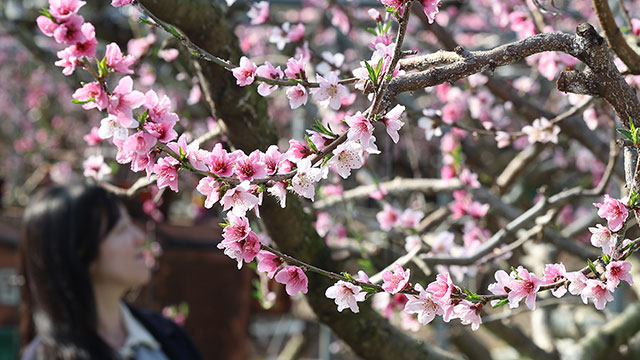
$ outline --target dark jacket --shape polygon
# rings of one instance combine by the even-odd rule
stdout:
[[[171,320],[166,318],[160,314],[147,310],[139,309],[129,306],[131,313],[153,336],[161,345],[162,350],[169,359],[192,359],[197,360],[204,359],[190,337],[183,328]]]
[[[202,360],[202,356],[189,336],[183,328],[171,320],[166,318],[159,314],[148,310],[138,309],[128,305],[132,315],[143,325],[160,344],[165,355],[172,360]],[[26,348],[23,353],[22,360],[37,360],[37,349],[41,340],[41,336],[36,336]]]

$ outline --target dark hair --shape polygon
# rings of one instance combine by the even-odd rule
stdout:
[[[114,352],[97,334],[97,315],[95,297],[89,272],[89,265],[98,258],[100,243],[120,219],[120,203],[116,197],[99,186],[81,184],[66,186],[49,186],[34,196],[24,214],[23,236],[20,246],[22,269],[24,279],[21,324],[21,333],[25,344],[31,341],[36,334],[40,336],[38,358],[51,359],[110,359],[115,357]]]

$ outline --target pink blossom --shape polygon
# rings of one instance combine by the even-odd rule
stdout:
[[[172,191],[178,192],[178,176],[177,169],[179,165],[179,161],[171,157],[161,157],[153,167],[153,171],[157,176],[157,185],[159,189],[169,186]]]
[[[221,184],[215,179],[210,177],[203,177],[199,182],[196,188],[196,190],[206,197],[204,205],[205,208],[210,209],[220,198],[220,188]],[[234,214],[230,214],[231,217]]]
[[[361,145],[353,141],[348,141],[337,146],[333,153],[334,156],[326,163],[344,179],[348,178],[351,174],[351,169],[358,169],[362,167],[364,161],[363,154],[363,149]]]
[[[632,28],[631,30],[634,35],[640,37],[640,20],[635,18],[634,17],[631,21]]]
[[[417,314],[418,322],[423,325],[426,325],[434,319],[436,315],[443,315],[444,312],[437,299],[435,299],[432,293],[424,289],[420,284],[415,284],[415,290],[419,292],[419,296],[407,295],[408,300],[404,307],[404,312],[411,314]]]
[[[435,20],[435,16],[439,11],[439,7],[441,4],[441,0],[421,0],[421,2],[423,6],[423,10],[427,18],[430,25]]]
[[[351,26],[349,17],[341,8],[337,6],[333,6],[331,9],[331,24],[340,30],[343,34],[347,35],[349,32]]]
[[[393,272],[389,270],[383,271],[382,276],[383,283],[382,287],[387,293],[394,294],[404,289],[408,283],[410,274],[410,269],[404,270],[400,264],[395,263],[393,267]]]
[[[261,250],[256,257],[258,262],[257,269],[260,272],[265,272],[270,279],[272,279],[284,261],[278,256],[270,252],[265,250]]]
[[[237,186],[226,191],[220,202],[223,206],[223,211],[226,211],[232,207],[232,213],[238,216],[245,216],[247,211],[254,208],[259,203],[259,199],[249,191],[250,187],[249,181],[244,181]]]
[[[542,284],[546,285],[556,283],[560,281],[565,279],[566,274],[566,270],[564,265],[560,263],[554,264],[546,264],[543,271]],[[551,291],[554,296],[558,298],[564,296],[568,289],[565,286],[561,286]]]
[[[298,24],[288,30],[287,35],[287,39],[291,42],[298,42],[304,39],[305,26],[301,23],[298,23]]]
[[[106,63],[108,67],[116,71],[122,73],[131,74],[134,72],[129,67],[135,63],[135,57],[131,55],[124,56],[119,46],[115,43],[110,43],[106,48]]]
[[[266,168],[267,175],[273,175],[277,173],[279,163],[284,159],[284,154],[280,153],[279,149],[278,149],[277,145],[271,145],[263,156],[262,159]]]
[[[132,91],[133,81],[129,75],[121,79],[109,98],[108,103],[107,110],[109,114],[115,115],[119,123],[124,127],[129,128],[138,126],[137,121],[133,119],[133,115],[132,110],[139,107],[145,103],[145,98],[144,94],[138,91]]]
[[[596,227],[589,227],[588,229],[592,234],[590,240],[593,246],[602,248],[604,254],[611,255],[616,243],[616,237],[614,233],[606,227],[605,227],[597,223]]]
[[[466,169],[463,169],[459,176],[459,178],[463,185],[473,188],[479,188],[480,184],[478,180],[478,175],[465,168]]]
[[[471,327],[473,331],[477,330],[482,322],[480,315],[482,310],[482,303],[474,303],[466,300],[462,300],[462,302],[454,306],[454,310],[456,317],[460,318],[463,325],[471,324]]]
[[[267,189],[267,192],[271,195],[278,199],[279,203],[282,208],[286,208],[286,194],[287,196],[286,184],[282,182],[276,182],[275,184]]]
[[[101,120],[101,124],[98,130],[98,135],[103,139],[107,139],[113,136],[114,140],[124,141],[128,135],[128,130],[119,123],[117,118],[112,115],[108,115],[107,117]]]
[[[80,8],[87,3],[83,1],[73,0],[50,0],[49,3],[50,4],[49,13],[56,19],[59,24],[68,20],[75,14],[79,11]]]
[[[156,36],[152,33],[151,33],[146,36],[141,38],[132,39],[128,41],[127,46],[127,52],[131,55],[138,59],[142,57],[156,40]]]
[[[71,75],[75,71],[76,67],[81,65],[80,60],[77,55],[73,46],[71,46],[57,52],[57,56],[61,59],[54,63],[56,66],[63,67],[62,73],[67,76]]]
[[[249,181],[259,178],[263,178],[267,176],[266,166],[262,160],[262,153],[258,150],[254,150],[248,157],[243,153],[236,159],[236,163],[234,168],[234,172],[238,177],[242,181],[248,180]]]
[[[150,153],[141,155],[135,154],[137,153],[132,153],[133,158],[131,160],[131,170],[135,172],[139,172],[140,171],[145,170],[147,177],[148,181],[153,173],[154,160],[154,156]]]
[[[368,11],[369,16],[375,21],[377,22],[381,22],[382,21],[382,17],[379,11],[375,9],[371,8]]]
[[[568,291],[573,295],[580,295],[586,286],[588,278],[581,272],[578,271],[574,272],[566,272],[565,277],[570,281]],[[582,297],[585,304],[587,303],[586,298]]]
[[[376,200],[382,200],[388,193],[388,191],[384,187],[380,185],[376,190],[369,194],[369,198],[370,197]]]
[[[507,132],[499,131],[496,134],[495,140],[497,143],[497,147],[499,148],[503,148],[509,146],[511,143],[511,137]]]
[[[364,116],[359,110],[355,115],[351,116],[346,116],[345,121],[349,127],[347,135],[348,140],[359,140],[362,146],[368,151],[373,151],[377,152],[377,147],[375,144],[375,139],[373,136],[373,124],[368,120]]]
[[[151,135],[143,131],[139,131],[126,139],[123,145],[123,150],[127,152],[134,152],[140,155],[146,155],[156,143],[157,139]]]
[[[132,0],[112,0],[111,3],[112,6],[114,7],[118,7],[128,5],[132,3],[134,1]]]
[[[397,225],[404,228],[413,229],[417,229],[421,220],[424,216],[424,213],[422,211],[409,209],[405,209],[402,214],[401,214]]]
[[[558,57],[555,52],[544,52],[538,55],[538,67],[540,74],[548,80],[553,81],[559,69],[558,64]]]
[[[178,135],[174,128],[172,123],[158,123],[150,121],[147,121],[144,125],[145,130],[151,135],[155,137],[159,142],[167,143],[176,139]]]
[[[83,138],[87,144],[87,145],[92,146],[94,146],[102,142],[103,140],[99,135],[99,129],[96,127],[92,127],[89,133],[85,135],[84,136]]]
[[[522,132],[524,132],[528,137],[528,141],[532,144],[536,142],[544,143],[551,142],[557,145],[558,139],[558,135],[560,132],[559,126],[552,124],[548,119],[544,118],[535,119],[532,124],[533,125],[528,125],[522,128]]]
[[[66,22],[60,23],[58,27],[54,30],[53,35],[56,42],[70,45],[74,45],[76,43],[83,42],[85,41],[85,37],[81,30],[81,27],[84,22],[84,18],[80,15],[72,14]]]
[[[311,89],[311,92],[315,100],[325,107],[328,106],[334,110],[338,110],[341,105],[341,99],[349,94],[346,87],[339,83],[339,79],[336,71],[326,73],[326,78],[319,75],[317,77],[317,81],[320,87]]]
[[[333,299],[338,306],[337,310],[340,312],[348,307],[354,313],[359,313],[357,302],[365,302],[366,292],[362,292],[362,287],[340,280],[330,287],[325,292],[325,296],[330,299]]]
[[[385,203],[382,211],[376,214],[376,218],[380,224],[380,228],[384,231],[390,231],[398,222],[401,213],[389,204]]]
[[[401,105],[397,105],[392,109],[382,118],[382,122],[385,124],[387,133],[392,139],[395,144],[399,141],[399,136],[398,131],[405,123],[399,120],[399,119],[404,112],[405,111],[405,107]]]
[[[229,213],[228,218],[229,224],[223,228],[223,239],[226,241],[232,241],[236,242],[244,239],[248,236],[251,231],[248,218],[241,216],[237,216],[233,213]]]
[[[237,85],[241,86],[245,86],[249,85],[253,83],[255,78],[257,68],[256,64],[250,61],[246,56],[241,57],[239,67],[233,68],[232,72],[234,76],[237,80]]]
[[[158,97],[155,91],[149,90],[145,95],[145,101],[144,106],[149,112],[148,114],[151,120],[157,123],[166,123],[175,124],[179,119],[176,113],[170,111],[171,101],[167,95],[163,95],[162,97]]]
[[[310,199],[313,201],[315,194],[315,183],[319,181],[322,176],[322,170],[318,168],[312,167],[310,160],[306,158],[301,160],[297,164],[297,171],[292,180],[292,186],[294,191],[300,195]]]
[[[49,37],[51,37],[54,35],[54,31],[58,28],[59,25],[46,16],[39,16],[36,20],[37,24],[39,28],[43,34]]]
[[[454,245],[455,235],[448,231],[443,231],[432,237],[429,237],[427,241],[431,248],[429,254],[434,255],[445,255],[449,254]]]
[[[290,139],[289,142],[290,147],[285,154],[285,159],[290,161],[296,163],[300,160],[309,156],[312,154],[311,150],[306,143],[294,139]]]
[[[205,162],[209,167],[210,171],[222,177],[230,177],[233,173],[233,164],[235,163],[235,159],[238,155],[231,155],[223,148],[221,143],[216,143],[211,153],[209,158]]]
[[[462,118],[465,114],[466,108],[465,104],[460,101],[455,101],[453,102],[449,102],[442,107],[442,122],[449,124],[453,124]]]
[[[94,82],[84,84],[81,88],[77,89],[72,95],[73,99],[83,102],[86,102],[81,106],[87,110],[94,108],[96,108],[101,111],[107,107],[108,98],[106,93],[100,84],[96,81]]]
[[[605,194],[603,203],[594,203],[593,205],[598,208],[597,215],[603,218],[607,219],[609,228],[614,232],[619,231],[623,226],[626,220],[628,215],[628,211],[625,205],[620,201],[611,197],[607,194]]]
[[[102,155],[91,155],[83,162],[83,166],[84,170],[83,175],[86,177],[90,177],[94,178],[98,180],[102,180],[104,176],[108,175],[112,172],[110,167],[104,163],[104,159]]]
[[[630,273],[631,263],[626,261],[611,261],[606,267],[606,271],[605,276],[607,280],[607,288],[613,292],[620,282],[620,280],[626,281],[629,285],[633,285],[633,281],[632,276]]]
[[[256,71],[256,75],[264,78],[273,79],[282,79],[283,73],[279,66],[275,68],[271,63],[267,61],[264,65],[259,66]],[[278,85],[271,85],[265,82],[263,82],[258,85],[258,93],[262,96],[267,96],[269,95],[278,88]]]
[[[304,80],[306,79],[306,70],[305,72],[306,63],[303,57],[299,56],[298,58],[289,58],[287,62],[287,66],[284,72],[288,78]]]
[[[529,18],[528,14],[521,11],[512,11],[508,16],[510,25],[512,30],[517,33],[520,38],[524,38],[532,36],[536,33],[535,25],[533,21]]]
[[[289,88],[286,92],[287,98],[288,98],[291,109],[295,109],[301,106],[306,104],[307,100],[307,91],[305,87],[298,83],[297,85]]]
[[[306,275],[302,269],[298,267],[294,266],[287,266],[277,273],[275,277],[276,282],[286,285],[286,291],[290,296],[294,296],[299,292],[306,294],[308,290],[308,280]]]
[[[174,48],[167,48],[165,49],[159,50],[157,54],[159,58],[163,59],[167,62],[171,62],[178,58],[179,54],[179,50]]]
[[[495,295],[507,295],[511,290],[513,278],[508,275],[504,270],[498,270],[494,275],[496,282],[488,285],[488,290]],[[493,305],[497,304],[501,300],[492,300],[491,303]]]
[[[237,241],[224,240],[216,246],[220,249],[224,249],[224,253],[231,258],[236,260],[238,265],[238,269],[241,269],[244,262],[248,263],[254,260],[254,259],[261,249],[261,245],[258,237],[254,232],[250,231],[245,238]]]
[[[537,292],[540,288],[541,282],[535,274],[531,273],[520,265],[517,270],[517,277],[511,281],[511,292],[509,292],[508,296],[510,308],[514,308],[518,307],[519,303],[522,299],[526,298],[525,303],[531,310],[535,310],[536,305],[535,303]]]
[[[593,279],[587,279],[586,285],[581,294],[584,299],[592,299],[592,300],[597,310],[603,310],[605,307],[607,302],[613,301],[614,299],[610,291],[605,283],[599,280]]]
[[[260,1],[256,3],[253,3],[250,9],[246,15],[251,19],[251,25],[256,25],[264,23],[269,19],[269,1]]]
[[[76,57],[83,57],[81,56],[91,57],[95,56],[96,51],[96,47],[98,42],[95,36],[95,30],[94,26],[90,23],[84,23],[81,27],[81,31],[84,36],[84,41],[78,42],[71,46],[72,52]]]

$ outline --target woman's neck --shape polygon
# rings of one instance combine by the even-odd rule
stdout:
[[[94,291],[96,304],[97,318],[97,330],[98,334],[107,344],[116,349],[123,346],[128,335],[125,327],[120,308],[120,302],[123,295],[122,291],[113,288],[108,286],[102,286],[99,284],[94,284]]]

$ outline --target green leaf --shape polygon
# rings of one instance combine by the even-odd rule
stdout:
[[[590,259],[587,259],[587,262],[589,267],[593,274],[598,274],[598,273],[594,264]]]
[[[365,65],[369,74],[369,77],[370,81],[375,85],[373,86],[377,86],[377,78],[376,73],[375,71],[367,61],[364,61]]]
[[[618,132],[624,136],[629,140],[633,142],[633,138],[631,132],[625,129],[616,129]]]
[[[382,69],[383,58],[379,59],[379,60],[375,70],[376,79],[378,79],[380,77],[381,67]]]
[[[305,139],[310,149],[314,152],[318,152],[318,148],[316,146],[311,140],[307,134],[305,134]]]
[[[378,36],[378,35],[375,29],[371,28],[367,28],[366,30],[370,33],[374,35],[374,36]]]
[[[468,300],[473,301],[482,301],[482,298],[477,294],[476,294],[465,288],[463,290],[466,295]]]
[[[326,155],[325,156],[323,160],[323,162],[321,166],[322,167],[324,167],[329,160],[333,157],[333,153],[330,153]]]
[[[171,25],[169,25],[168,28],[168,32],[174,36],[178,38],[180,38],[182,37],[180,33]]]
[[[609,263],[611,259],[609,255],[605,254],[602,254],[602,258],[606,265],[607,264]]]
[[[138,21],[139,23],[151,25],[151,26],[155,26],[158,25],[154,22],[142,17],[140,17]]]
[[[90,99],[83,101],[75,99],[72,99],[72,103],[77,104],[85,104],[94,101],[95,99],[96,98],[92,97]]]
[[[355,280],[352,275],[347,272],[343,272],[341,273],[347,280],[351,281],[355,281]]]
[[[385,28],[383,30],[383,34],[385,34],[390,30],[391,26],[391,21],[389,21],[388,23],[387,21]]]
[[[50,19],[54,22],[57,23],[57,20],[52,16],[47,8],[43,8],[38,12],[42,15]]]
[[[499,302],[494,305],[492,305],[492,308],[498,308],[508,303],[509,302],[508,298],[506,298],[499,301]]]
[[[626,245],[623,249],[623,251],[626,251],[627,250],[636,244],[638,240],[634,240],[632,241]]]

